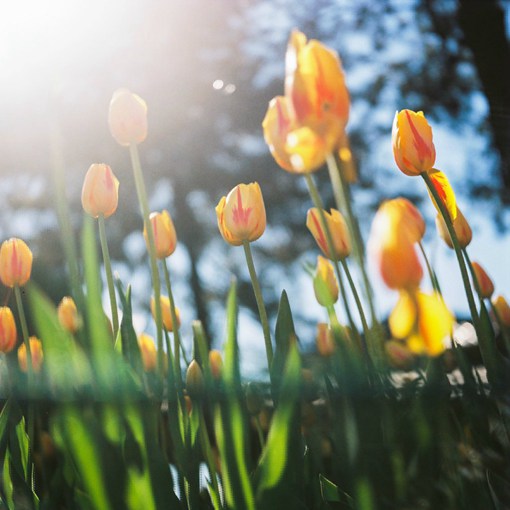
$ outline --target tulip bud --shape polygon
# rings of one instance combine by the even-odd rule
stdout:
[[[92,164],[87,171],[83,184],[81,197],[83,210],[95,219],[102,215],[106,218],[110,216],[116,211],[118,203],[118,192],[119,182],[108,165],[104,164]]]
[[[472,262],[472,268],[474,272],[475,282],[475,287],[478,293],[481,298],[490,298],[494,292],[494,285],[491,279],[481,265],[476,262]]]
[[[15,346],[17,339],[17,331],[15,322],[13,314],[10,308],[3,306],[0,309],[0,352],[6,353],[11,351]]]
[[[0,279],[6,287],[23,286],[29,280],[32,267],[32,253],[24,241],[17,238],[12,238],[3,242],[0,251]]]
[[[244,240],[251,242],[257,240],[264,232],[266,225],[266,216],[263,198],[259,184],[255,182],[248,184],[240,184],[233,188],[226,197],[222,197],[216,208],[217,219],[220,232],[225,241],[230,244],[236,246],[242,245]]]
[[[457,216],[453,222],[453,227],[461,248],[467,247],[470,243],[472,239],[472,231],[469,224],[459,208],[457,206]],[[454,247],[449,233],[447,227],[441,214],[436,215],[436,225],[439,235],[448,246],[449,248],[454,249]]]
[[[138,336],[138,344],[140,351],[143,367],[145,372],[149,372],[154,371],[157,365],[157,352],[155,343],[153,338],[147,334],[143,333]]]
[[[218,350],[211,350],[209,353],[209,364],[212,376],[216,380],[220,379],[223,368],[223,362],[221,354]]]
[[[43,355],[42,344],[39,339],[34,336],[30,336],[29,340],[31,359],[32,368],[35,373],[39,373],[41,369],[44,356]],[[28,372],[27,363],[27,357],[26,346],[23,342],[18,349],[18,361],[20,368],[24,372]]]
[[[335,344],[332,329],[325,323],[317,323],[316,345],[318,353],[323,357],[329,357],[334,353],[335,349]]]
[[[394,199],[386,201],[381,205],[381,209],[385,209],[387,214],[394,216],[394,220],[396,225],[398,224],[398,228],[404,231],[410,242],[417,242],[421,241],[425,233],[426,225],[422,215],[413,203],[403,197],[399,197]]]
[[[328,245],[326,232],[323,227],[319,210],[315,208],[310,208],[307,214],[306,225],[313,236],[319,247],[327,258],[333,260],[338,260],[343,259],[349,255],[351,251],[351,242],[349,232],[345,220],[339,211],[331,208],[330,213],[323,211],[326,223],[331,236],[333,247],[333,257],[330,253]]]
[[[395,114],[392,132],[392,142],[394,157],[397,165],[404,174],[411,176],[417,176],[424,172],[429,172],[434,165],[436,156],[435,149],[432,139],[432,130],[422,112],[417,113],[410,110],[403,110]]]
[[[175,251],[177,240],[175,228],[168,211],[164,210],[160,213],[156,212],[150,213],[150,220],[153,231],[154,240],[156,252],[156,258],[163,259],[171,255]],[[143,233],[148,250],[149,248],[149,241],[146,228],[144,228],[144,233]]]
[[[169,298],[166,296],[160,296],[161,309],[162,315],[162,321],[165,328],[168,332],[174,331],[174,327],[172,318],[170,302]],[[155,321],[156,319],[155,300],[152,296],[150,306],[152,315]],[[178,308],[176,306],[175,311],[177,322],[177,329],[180,325],[180,313]]]
[[[192,400],[196,400],[202,396],[204,389],[204,383],[202,369],[198,363],[194,358],[188,367],[186,375],[186,388],[188,393]]]
[[[72,334],[76,333],[81,326],[81,319],[78,313],[76,305],[74,301],[71,297],[65,296],[61,301],[57,309],[57,313],[59,321],[63,328],[70,332]]]
[[[123,146],[127,146],[140,143],[144,141],[147,135],[147,107],[145,101],[135,94],[126,89],[119,89],[114,93],[109,106],[109,115],[108,119],[111,134],[118,143]]]
[[[498,296],[492,299],[492,303],[495,310],[497,314],[498,318],[503,326],[510,327],[510,306],[502,295],[498,295]]]
[[[313,285],[316,298],[320,305],[326,307],[330,307],[334,305],[338,299],[339,289],[334,272],[333,264],[330,261],[319,255],[317,261],[317,266],[315,275],[313,281]]]

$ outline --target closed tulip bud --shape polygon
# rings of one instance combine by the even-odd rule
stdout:
[[[498,296],[492,299],[492,303],[495,310],[497,314],[498,318],[503,326],[510,327],[510,306],[502,295],[498,295]]]
[[[313,236],[319,247],[327,258],[333,260],[338,260],[343,259],[349,255],[351,251],[351,242],[349,232],[345,220],[339,211],[331,208],[330,213],[324,211],[324,216],[330,233],[333,246],[333,254],[330,253],[328,245],[326,232],[323,227],[319,210],[315,208],[310,208],[307,214],[306,225]]]
[[[170,302],[169,298],[166,296],[160,296],[161,309],[162,315],[162,321],[164,326],[166,330],[170,332],[174,331],[174,327],[172,318]],[[150,306],[152,315],[154,319],[156,319],[155,302],[154,296],[153,298],[152,296]],[[180,313],[178,308],[176,306],[175,312],[177,320],[177,329],[180,325]]]
[[[481,298],[490,298],[494,292],[494,284],[489,276],[480,264],[476,262],[472,262],[472,267],[476,281],[475,282],[475,287],[478,293]]]
[[[453,222],[453,227],[461,248],[467,247],[470,243],[472,239],[472,231],[469,224],[459,208],[457,208],[457,216]],[[454,247],[449,233],[443,218],[439,213],[436,217],[436,225],[439,235],[450,249],[454,249]]]
[[[168,211],[164,210],[160,213],[156,212],[151,213],[150,220],[153,232],[156,254],[157,259],[163,259],[171,255],[175,250],[177,242],[175,227]],[[144,227],[144,236],[148,249],[149,247],[149,241],[146,229]]]
[[[155,370],[157,365],[157,352],[155,343],[153,338],[147,334],[143,333],[138,336],[138,344],[140,351],[143,367],[145,372],[150,372]]]
[[[240,184],[233,188],[226,197],[222,197],[216,208],[217,219],[220,232],[225,241],[230,244],[236,246],[242,245],[244,241],[251,242],[257,240],[264,232],[266,225],[266,216],[264,203],[259,184],[255,182],[248,184]]]
[[[334,353],[335,349],[335,344],[332,330],[331,329],[328,324],[324,323],[317,324],[316,343],[317,350],[320,355],[324,357],[329,357]]]
[[[44,356],[43,355],[42,344],[39,339],[32,335],[29,339],[31,359],[32,368],[35,373],[40,372],[42,365]],[[27,363],[27,357],[26,346],[23,342],[18,349],[18,361],[20,368],[23,372],[28,372]]]
[[[74,301],[71,297],[66,296],[60,302],[57,309],[57,313],[59,321],[63,328],[73,334],[76,333],[81,326],[81,319],[78,313],[76,305]]]
[[[196,360],[192,360],[192,361],[188,367],[186,374],[186,388],[188,393],[192,400],[198,399],[202,396],[204,389],[204,383],[202,370],[200,366]]]
[[[17,331],[15,322],[13,314],[10,308],[3,306],[0,309],[0,352],[6,353],[12,351],[15,346],[17,339]]]
[[[214,379],[219,380],[223,369],[223,362],[221,354],[218,350],[211,350],[209,353],[209,364],[212,376]]]
[[[134,144],[138,144],[144,141],[147,135],[147,107],[145,101],[135,94],[126,89],[119,89],[114,93],[109,106],[109,115],[108,119],[111,134],[118,143],[123,146],[128,146]]]
[[[381,207],[386,209],[388,214],[395,215],[395,222],[399,224],[400,229],[405,230],[405,234],[409,239],[410,242],[417,242],[421,241],[425,233],[426,225],[422,215],[416,207],[408,200],[402,197],[399,197],[394,199],[384,202]]]
[[[325,258],[319,255],[317,261],[316,272],[313,281],[313,285],[316,298],[320,305],[326,307],[330,307],[334,305],[338,299],[339,289],[334,272],[333,264]]]
[[[395,114],[392,132],[392,140],[393,152],[396,163],[400,170],[405,174],[411,176],[417,176],[424,172],[429,172],[434,166],[436,154],[434,145],[432,139],[432,130],[422,112],[417,113],[410,110],[403,110]]]
[[[87,171],[82,188],[82,205],[85,212],[94,218],[98,218],[101,214],[106,218],[112,215],[116,211],[118,203],[118,192],[119,182],[108,165],[104,164],[92,164]]]
[[[3,242],[0,249],[0,279],[6,287],[22,286],[29,280],[31,273],[33,256],[31,251],[28,247],[25,242],[17,238],[12,238]]]

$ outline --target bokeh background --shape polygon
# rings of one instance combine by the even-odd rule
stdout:
[[[261,125],[269,99],[283,91],[284,57],[289,32],[295,27],[335,48],[341,56],[352,101],[348,130],[360,177],[353,189],[354,204],[366,240],[373,215],[381,199],[404,195],[417,204],[429,222],[425,243],[437,268],[448,303],[458,316],[466,315],[467,307],[454,257],[435,235],[434,213],[421,179],[407,178],[396,169],[391,152],[391,125],[396,109],[423,110],[433,127],[438,168],[447,173],[474,232],[470,258],[481,261],[496,282],[497,291],[510,296],[510,235],[510,94],[509,3],[493,0],[221,0],[23,1],[3,3],[0,15],[0,237],[21,236],[32,247],[35,257],[34,278],[56,302],[68,291],[56,213],[52,166],[63,161],[72,223],[78,235],[82,220],[80,197],[83,176],[91,163],[108,162],[120,180],[120,203],[117,213],[106,222],[114,268],[125,285],[132,284],[137,330],[154,331],[148,312],[150,277],[128,152],[115,143],[107,128],[107,109],[113,90],[125,86],[145,98],[149,109],[149,137],[140,147],[152,210],[169,209],[176,225],[180,245],[169,263],[182,316],[184,340],[190,348],[191,320],[201,318],[215,347],[221,347],[226,293],[232,274],[238,278],[241,306],[240,335],[245,376],[256,375],[264,364],[263,342],[242,250],[225,245],[217,230],[214,206],[237,183],[257,180],[263,189],[268,219],[267,233],[253,246],[269,314],[273,322],[281,290],[287,289],[301,341],[312,350],[315,324],[326,317],[314,300],[311,281],[302,266],[316,261],[317,249],[303,222],[310,203],[303,180],[276,167],[263,141]],[[372,270],[380,316],[385,319],[397,296],[386,290]],[[325,170],[316,174],[326,203],[333,205]]]

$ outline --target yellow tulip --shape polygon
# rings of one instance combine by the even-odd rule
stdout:
[[[58,318],[61,325],[68,331],[73,334],[76,333],[81,326],[81,319],[78,313],[76,305],[74,301],[71,297],[65,296],[61,301],[58,306],[57,311]]]
[[[25,242],[17,238],[12,238],[3,242],[0,249],[0,279],[4,285],[8,287],[21,286],[25,284],[30,278],[31,273],[33,256],[31,251],[28,247]]]
[[[226,197],[222,197],[216,208],[217,219],[220,232],[225,241],[230,244],[236,246],[242,245],[244,240],[251,242],[257,240],[264,232],[266,225],[266,216],[264,203],[259,184],[255,182],[248,184],[240,184],[233,188]]]
[[[163,259],[171,255],[175,250],[177,242],[175,227],[168,211],[164,210],[160,213],[156,212],[151,213],[150,218],[153,233],[156,252],[156,257],[159,259]],[[148,249],[149,247],[149,242],[146,229],[144,227],[144,236]]]
[[[472,262],[472,269],[473,269],[476,281],[475,282],[475,287],[478,293],[481,298],[490,298],[494,292],[494,285],[491,279],[484,269],[480,264],[476,262]]]
[[[40,372],[44,356],[42,348],[42,344],[39,339],[32,335],[29,339],[32,369],[36,373]],[[26,346],[23,342],[18,349],[18,361],[20,368],[23,372],[28,372],[27,363],[27,357]]]
[[[147,334],[143,333],[138,336],[138,344],[142,360],[144,371],[149,372],[154,371],[157,365],[157,352],[155,343],[153,338]]]
[[[338,299],[339,289],[334,272],[333,266],[329,260],[319,255],[317,261],[316,272],[313,281],[313,285],[316,298],[318,302],[321,306],[328,307],[333,306]]]
[[[503,326],[510,327],[510,306],[502,295],[498,295],[498,296],[492,299],[492,303],[498,315],[499,319]]]
[[[201,397],[204,389],[204,383],[202,370],[200,366],[194,358],[189,365],[186,374],[186,389],[188,393],[192,400]]]
[[[164,326],[167,331],[171,332],[174,330],[169,297],[161,295],[160,298],[161,307],[162,315],[162,321]],[[155,307],[155,300],[152,296],[150,306],[152,315],[155,321],[156,320]],[[177,321],[177,327],[181,326],[180,325],[180,313],[178,308],[176,306],[175,310]]]
[[[398,301],[389,318],[389,325],[391,333],[396,339],[406,340],[408,349],[415,354],[431,356],[438,356],[445,350],[445,339],[451,334],[454,323],[454,317],[446,306],[441,296],[437,293],[427,294],[417,290],[412,292],[402,292]]]
[[[443,172],[433,169],[429,173],[430,179],[441,200],[445,206],[452,221],[455,221],[457,214],[457,207],[455,194],[446,176]],[[432,201],[432,202],[439,214],[442,214],[439,207],[429,190],[429,195]]]
[[[429,172],[434,165],[436,156],[435,149],[432,139],[432,130],[422,112],[417,113],[407,109],[396,113],[393,124],[392,135],[392,142],[394,157],[397,165],[404,174],[411,176],[417,176],[424,172]]]
[[[332,260],[338,260],[346,258],[351,253],[351,241],[346,222],[340,212],[332,208],[329,213],[324,211],[325,220],[332,239],[333,249],[332,255],[328,247],[326,231],[322,227],[321,216],[318,208],[310,208],[307,214],[306,225],[325,256]]]
[[[457,206],[457,216],[453,222],[453,227],[461,248],[467,247],[470,243],[472,239],[472,231],[469,224],[459,208]],[[448,246],[449,248],[454,249],[454,247],[449,233],[441,213],[436,216],[436,227],[439,235]]]
[[[119,182],[108,165],[104,164],[92,164],[87,171],[83,184],[81,197],[83,209],[94,218],[98,218],[100,214],[106,218],[110,216],[116,211],[118,203],[118,192]]]
[[[223,362],[221,353],[217,350],[211,350],[209,353],[209,364],[212,376],[216,380],[220,379],[221,374],[223,369]]]
[[[12,351],[15,346],[17,339],[17,332],[15,320],[12,312],[10,308],[3,306],[0,309],[0,352],[6,353]]]
[[[135,94],[126,89],[119,89],[114,93],[109,106],[109,115],[108,119],[111,134],[118,143],[123,146],[127,146],[140,143],[144,141],[147,135],[147,107],[145,101]]]

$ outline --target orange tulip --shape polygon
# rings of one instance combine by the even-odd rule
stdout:
[[[476,262],[472,262],[472,269],[473,269],[476,281],[475,283],[475,287],[481,298],[490,298],[494,292],[494,284],[489,276],[480,264]]]
[[[164,326],[167,331],[171,332],[174,330],[169,297],[161,295],[160,298],[161,307],[162,315],[162,321]],[[155,309],[155,300],[152,296],[150,306],[152,315],[155,321],[156,318]],[[176,306],[175,310],[177,321],[177,327],[181,326],[180,325],[180,313],[178,308]]]
[[[157,365],[157,352],[155,343],[153,338],[147,334],[143,333],[138,336],[138,345],[140,350],[144,371],[149,372],[154,371]]]
[[[116,211],[118,203],[118,192],[119,182],[108,165],[104,164],[92,164],[87,171],[83,184],[81,197],[83,209],[94,218],[98,218],[100,214],[106,218],[110,216]]]
[[[334,252],[332,256],[328,247],[326,232],[322,226],[321,217],[318,208],[310,208],[307,214],[306,225],[325,256],[332,260],[338,260],[346,258],[351,253],[351,241],[346,222],[340,212],[332,208],[329,213],[324,211],[325,220],[332,239],[333,249]]]
[[[426,229],[426,225],[422,215],[416,207],[408,200],[402,197],[399,197],[394,199],[385,201],[381,205],[379,210],[387,216],[391,218],[391,223],[393,223],[394,227],[400,229],[404,235],[408,238],[410,242],[419,242],[423,238]]]
[[[445,339],[451,334],[454,323],[454,318],[439,294],[426,294],[420,291],[413,292],[402,292],[398,301],[389,318],[390,331],[395,338],[405,340],[410,351],[418,355],[438,356],[445,350]]]
[[[457,214],[457,207],[455,194],[446,176],[443,172],[433,169],[429,173],[430,179],[441,200],[445,206],[452,221],[456,220]],[[439,207],[429,190],[429,195],[438,213],[442,214]]]
[[[498,296],[492,299],[492,303],[497,313],[499,319],[503,326],[510,327],[510,306],[502,295],[498,295]]]
[[[395,114],[392,132],[392,142],[394,157],[397,165],[404,174],[411,176],[417,176],[424,172],[429,172],[434,165],[436,156],[435,149],[432,139],[432,130],[422,112],[417,113],[410,110],[403,110]]]
[[[17,339],[17,331],[15,322],[13,314],[10,308],[3,306],[0,309],[0,352],[6,353],[11,351],[15,346]]]
[[[39,339],[32,335],[29,339],[30,350],[31,358],[31,362],[33,370],[36,373],[40,372],[44,356],[42,348],[42,344]],[[28,372],[27,363],[27,357],[26,346],[23,342],[18,349],[18,361],[20,368],[23,372]]]
[[[212,376],[214,379],[219,380],[221,376],[223,369],[223,362],[221,353],[217,350],[211,350],[209,353],[209,364]]]
[[[4,285],[11,288],[17,285],[22,287],[30,278],[33,258],[32,253],[24,241],[17,238],[12,238],[3,242],[0,249],[0,279]]]
[[[313,281],[313,285],[316,298],[320,305],[326,307],[330,307],[334,305],[338,299],[339,289],[335,276],[333,266],[330,261],[319,255],[317,261],[316,272]]]
[[[168,211],[164,210],[160,213],[156,212],[151,213],[150,218],[153,233],[156,252],[156,257],[159,259],[163,259],[171,255],[175,250],[177,242],[175,227]],[[144,236],[148,249],[149,247],[149,242],[146,229],[144,227]]]
[[[459,208],[457,208],[457,216],[453,222],[453,227],[461,248],[467,247],[470,243],[472,239],[472,231],[469,224]],[[439,235],[448,246],[452,249],[454,248],[451,238],[443,218],[441,214],[438,214],[436,218],[436,227]]]
[[[328,324],[324,323],[318,323],[317,326],[316,342],[317,352],[323,357],[329,357],[334,353],[336,348],[332,331]]]
[[[255,182],[248,184],[240,184],[233,188],[226,197],[222,197],[216,208],[217,219],[220,232],[225,241],[230,244],[236,246],[242,245],[244,240],[251,242],[257,240],[264,232],[266,225],[266,216],[264,203],[259,184]]]
[[[57,309],[57,313],[60,324],[68,331],[73,334],[76,333],[81,326],[81,319],[79,316],[76,305],[74,301],[71,297],[65,296],[61,301]]]
[[[126,89],[119,89],[114,93],[109,106],[109,115],[108,119],[111,134],[120,145],[127,146],[140,143],[144,141],[147,135],[147,107],[145,101],[135,94]]]

